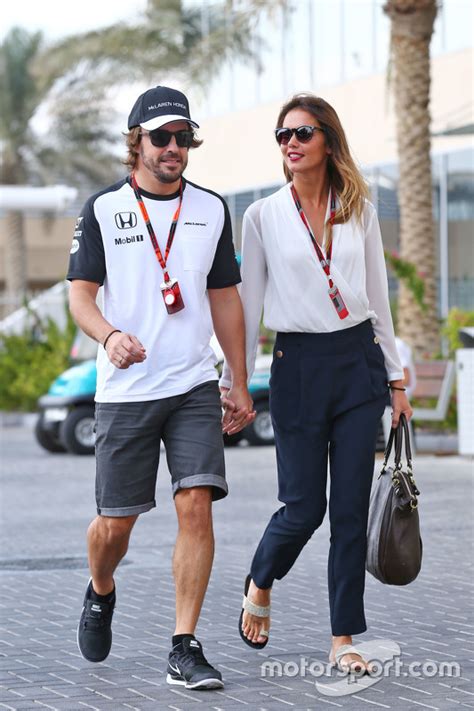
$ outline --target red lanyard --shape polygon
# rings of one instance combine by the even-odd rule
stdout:
[[[294,202],[300,216],[308,231],[322,268],[327,276],[331,288],[333,287],[333,283],[330,277],[330,264],[332,256],[332,239],[328,249],[326,259],[324,256],[304,212],[296,190],[293,184],[290,187]],[[330,214],[329,221],[332,225],[336,212],[336,201],[334,192],[331,187],[330,194]]]
[[[300,216],[308,231],[322,268],[327,277],[329,285],[328,293],[338,316],[341,320],[346,318],[350,314],[345,304],[342,296],[338,288],[334,283],[330,275],[330,266],[332,255],[332,239],[328,249],[326,259],[325,258],[302,208],[297,192],[293,184],[291,184],[291,191],[296,207]],[[329,222],[333,224],[336,211],[336,202],[334,192],[331,187],[330,196],[330,213]]]
[[[148,232],[157,258],[164,273],[164,281],[169,282],[170,278],[166,268],[166,264],[173,241],[181,210],[183,194],[183,186],[182,179],[180,180],[179,199],[179,203],[172,220],[169,232],[164,259],[163,257],[152,226],[149,216],[138,187],[134,174],[131,175],[131,185],[136,197],[140,210],[145,221]]]

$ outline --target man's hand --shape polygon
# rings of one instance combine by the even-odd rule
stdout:
[[[224,434],[232,435],[242,430],[255,419],[256,413],[253,409],[253,402],[251,398],[246,385],[241,386],[234,386],[230,389],[221,387],[221,401],[224,412],[222,420],[222,430]]]
[[[136,337],[130,334],[124,333],[118,331],[110,336],[106,345],[106,352],[111,363],[118,369],[127,369],[133,364],[143,362],[146,358],[146,352],[144,347]]]

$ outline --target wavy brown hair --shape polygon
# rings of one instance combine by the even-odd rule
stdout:
[[[123,161],[123,164],[127,166],[131,173],[136,168],[138,149],[141,139],[141,130],[140,126],[131,128],[128,132],[123,134],[125,137],[127,151],[127,155]],[[203,140],[198,139],[195,134],[191,147],[192,148],[198,148],[203,142]]]
[[[334,108],[322,98],[312,94],[296,94],[282,106],[277,121],[277,128],[282,127],[286,114],[295,109],[301,109],[311,114],[318,122],[324,133],[326,144],[331,151],[328,155],[327,167],[330,184],[338,196],[340,207],[336,212],[333,224],[339,224],[347,222],[353,213],[360,219],[364,205],[364,201],[369,195],[368,187],[351,154],[342,124]],[[294,176],[284,163],[284,173],[288,183]],[[326,226],[328,243],[332,235],[331,224]]]

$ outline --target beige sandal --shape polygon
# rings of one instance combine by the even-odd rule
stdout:
[[[270,616],[270,605],[266,606],[261,606],[254,603],[247,597],[247,595],[251,580],[251,575],[246,576],[242,608],[239,619],[239,633],[242,639],[246,644],[255,649],[261,649],[265,647],[268,642],[269,631],[264,629],[260,629],[259,636],[266,637],[265,642],[254,642],[248,639],[244,634],[242,629],[243,617],[244,611],[255,616],[264,618]]]
[[[357,648],[348,644],[340,646],[335,653],[333,661],[330,655],[330,662],[340,671],[344,673],[369,673],[370,667],[367,666],[368,663]],[[348,663],[342,663],[342,658],[349,654],[354,654],[360,658],[364,666],[360,666],[361,662],[354,660]],[[356,668],[358,664],[360,668]]]

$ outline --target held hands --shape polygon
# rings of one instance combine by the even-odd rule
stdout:
[[[401,390],[391,389],[392,419],[392,428],[396,428],[398,425],[400,416],[403,412],[408,422],[414,413],[411,407],[405,391]],[[401,387],[396,383],[397,387]],[[395,385],[393,382],[391,385]]]
[[[111,363],[118,369],[127,369],[133,364],[143,362],[146,358],[146,352],[143,346],[135,336],[117,331],[109,336],[106,343],[105,349]]]
[[[255,419],[256,413],[253,409],[253,402],[251,398],[246,385],[241,386],[234,386],[230,389],[222,387],[220,388],[221,394],[221,402],[223,410],[222,427],[223,433],[232,435],[243,429]]]

